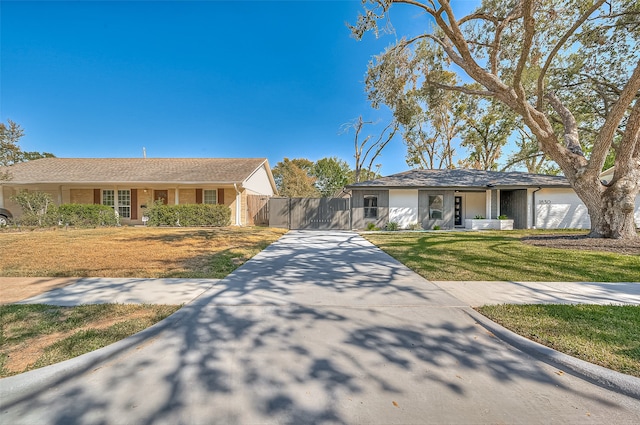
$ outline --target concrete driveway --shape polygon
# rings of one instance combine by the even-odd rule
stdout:
[[[599,387],[540,361],[498,339],[475,320],[466,304],[406,268],[352,232],[291,232],[165,321],[131,343],[124,343],[91,361],[76,359],[52,369],[31,372],[0,381],[0,386],[12,394],[3,396],[0,423],[156,424],[341,423],[595,423],[640,424],[640,403],[636,399]],[[45,375],[49,384],[38,386]]]

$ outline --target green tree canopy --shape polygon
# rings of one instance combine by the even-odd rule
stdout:
[[[322,197],[330,197],[336,194],[348,184],[351,183],[351,170],[347,162],[336,157],[321,158],[313,165],[312,174],[316,179],[315,185]]]
[[[278,162],[272,171],[277,188],[280,195],[286,197],[315,197],[319,195],[319,192],[315,185],[316,178],[309,174],[313,168],[313,162],[306,159],[294,159],[284,158],[283,161]]]
[[[0,123],[0,166],[9,166],[16,163],[47,157],[55,157],[50,153],[30,152],[22,150],[19,145],[20,140],[24,135],[24,131],[20,125],[9,119],[6,123]],[[0,172],[0,180],[5,180],[9,178],[9,171]]]

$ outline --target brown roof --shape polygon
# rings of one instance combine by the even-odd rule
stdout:
[[[571,187],[569,183],[565,177],[517,172],[505,172],[459,169],[436,169],[434,170],[413,170],[369,181],[349,185],[348,188],[420,188],[466,188],[485,189],[489,187],[503,188],[508,187]]]
[[[59,183],[241,183],[253,174],[267,160],[263,158],[118,158],[45,158],[16,164],[3,168],[11,174],[11,184]]]

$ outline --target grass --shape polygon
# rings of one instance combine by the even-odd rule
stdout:
[[[62,307],[47,305],[0,305],[0,377],[6,377],[63,361],[111,344],[136,333],[162,320],[177,310],[181,306],[173,305],[144,305],[99,304],[74,307]]]
[[[640,306],[557,305],[500,305],[479,307],[478,311],[492,320],[521,335],[554,349],[595,364],[623,373],[640,377]]]
[[[640,256],[581,250],[573,250],[538,247],[522,243],[519,239],[524,236],[541,233],[534,231],[516,231],[512,232],[470,232],[365,234],[366,238],[428,280],[467,281],[589,281],[610,282],[637,281],[640,274]]]
[[[0,231],[0,243],[5,254],[0,257],[0,276],[13,277],[137,277],[157,278],[168,277],[193,278],[222,278],[281,236],[285,231],[281,229],[263,228],[213,228],[209,229],[191,228],[186,229],[135,227],[32,231]]]

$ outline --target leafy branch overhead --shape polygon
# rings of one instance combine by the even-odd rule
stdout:
[[[404,126],[421,114],[418,102],[443,92],[463,94],[499,104],[525,126],[545,155],[557,164],[587,208],[591,219],[591,237],[637,238],[633,212],[640,185],[640,4],[634,0],[517,0],[483,0],[474,12],[458,17],[453,9],[456,3],[445,0],[365,0],[363,12],[351,29],[354,36],[361,39],[368,30],[380,35],[389,23],[388,11],[396,3],[404,3],[420,12],[413,15],[424,29],[423,33],[402,38],[370,63],[366,86],[373,107],[386,104]],[[613,179],[605,185],[598,178],[605,164],[612,159],[615,165]],[[473,84],[460,83],[472,80]]]

